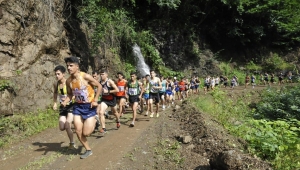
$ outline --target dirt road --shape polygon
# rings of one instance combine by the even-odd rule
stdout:
[[[83,160],[79,159],[81,152],[82,154],[85,150],[78,141],[76,136],[74,136],[77,145],[79,146],[77,150],[71,151],[67,150],[68,140],[65,130],[64,132],[59,131],[58,128],[49,129],[20,143],[15,145],[9,149],[1,150],[1,159],[0,161],[1,169],[112,169],[113,166],[119,162],[126,153],[132,149],[132,145],[137,138],[142,135],[145,130],[155,122],[157,118],[150,118],[143,115],[138,115],[136,125],[133,129],[129,127],[131,115],[131,111],[127,114],[125,114],[121,120],[121,128],[117,130],[115,121],[112,115],[110,120],[107,120],[107,134],[103,135],[97,132],[88,137],[88,141],[93,151],[93,155]]]

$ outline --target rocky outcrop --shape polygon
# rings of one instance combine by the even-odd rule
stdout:
[[[77,1],[45,0],[17,0],[13,1],[9,0],[0,0],[0,64],[0,80],[7,80],[11,87],[0,90],[1,103],[0,114],[11,114],[14,112],[23,112],[34,111],[39,108],[43,109],[49,105],[52,101],[52,85],[55,80],[53,69],[57,64],[64,64],[63,58],[71,55],[75,55],[81,58],[89,56],[88,49],[88,44],[85,35],[80,27],[80,23],[76,18],[76,11],[74,11],[74,5]],[[88,68],[89,63],[85,62],[82,66],[83,71]]]

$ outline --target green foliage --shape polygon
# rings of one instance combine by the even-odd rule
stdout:
[[[58,113],[53,111],[53,110],[48,109],[43,111],[38,111],[37,113],[17,114],[13,116],[9,117],[1,117],[0,120],[0,147],[3,147],[13,142],[14,141],[19,141],[25,138],[26,137],[33,135],[42,131],[50,127],[53,127],[57,126]]]
[[[266,64],[264,68],[268,70],[276,71],[289,70],[293,69],[293,66],[285,61],[277,54],[273,54],[272,56],[267,58],[265,62]]]
[[[246,65],[246,69],[250,71],[251,72],[260,70],[263,68],[261,66],[256,64],[252,61],[248,62]]]
[[[9,88],[12,87],[12,83],[8,80],[0,80],[0,91],[4,91],[4,90]]]
[[[211,115],[215,118],[226,128],[233,134],[244,139],[248,142],[248,150],[249,152],[258,156],[271,162],[274,168],[279,170],[283,169],[287,169],[291,170],[300,168],[300,162],[299,158],[300,154],[300,121],[296,119],[291,119],[271,120],[265,119],[257,120],[252,117],[253,114],[261,113],[262,111],[258,107],[258,110],[252,110],[248,107],[251,96],[251,94],[247,94],[242,97],[238,97],[234,100],[224,91],[217,89],[210,93],[212,96],[202,96],[192,101],[199,109]],[[283,103],[288,103],[297,98],[296,94],[300,87],[295,87],[295,89],[291,89],[291,92],[284,90],[282,94],[278,92],[271,91],[269,90],[262,94],[262,98],[261,104],[266,103],[271,106],[276,107],[281,104],[274,104],[282,100],[284,100],[289,100]],[[293,103],[285,108],[290,110],[289,106],[296,109]],[[270,112],[267,116],[273,113],[271,110],[265,109],[264,111]],[[271,99],[276,102],[270,102],[264,99]],[[296,97],[289,99],[287,99],[293,95]],[[260,118],[264,118],[264,114],[262,114]],[[285,95],[284,99],[281,97]]]
[[[182,164],[184,162],[184,158],[181,155],[179,151],[179,150],[181,147],[180,143],[177,141],[172,141],[168,139],[160,139],[158,142],[158,146],[154,148],[155,154],[162,157],[164,160],[165,161],[170,161],[175,163],[178,165]]]
[[[267,118],[276,120],[277,119],[287,119],[294,118],[300,120],[300,86],[298,85],[294,87],[284,87],[279,90],[275,89],[270,89],[263,92],[261,101],[257,104],[257,114],[262,117],[266,117]]]
[[[219,67],[225,77],[226,76],[229,80],[229,81],[234,77],[232,76],[236,76],[238,79],[238,81],[239,85],[243,85],[245,82],[246,73],[243,71],[239,70],[236,68],[232,68],[229,63],[223,62],[222,61],[219,65]]]
[[[300,155],[300,140],[299,136],[300,128],[300,121],[296,120],[292,120],[288,121],[286,120],[268,121],[263,119],[261,120],[254,120],[252,119],[242,125],[235,127],[235,131],[239,131],[239,135],[245,139],[249,144],[249,151],[254,154],[258,155],[260,157],[271,161],[275,169],[300,169],[300,160],[298,159]]]
[[[284,38],[288,38],[292,40],[291,42],[275,42],[280,44],[283,43],[291,43],[294,41],[298,41],[299,43],[300,39],[299,36],[295,36],[295,35],[299,35],[300,31],[299,25],[300,21],[300,11],[298,10],[300,7],[300,1],[294,0],[284,0],[286,1],[278,0],[263,1],[257,0],[243,0],[239,1],[238,9],[241,14],[243,13],[262,16],[265,16],[269,22],[268,24],[272,29],[272,27],[277,29],[275,30]]]
[[[148,0],[149,4],[151,2],[157,3],[156,4],[161,7],[166,7],[172,9],[177,9],[181,2],[181,0]]]

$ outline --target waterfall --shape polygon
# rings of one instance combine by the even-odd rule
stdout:
[[[142,75],[140,76],[146,76],[144,75],[150,74],[150,70],[149,66],[145,63],[143,55],[142,55],[140,47],[136,44],[133,47],[133,53],[135,57],[136,57],[138,61],[137,62],[137,69],[140,74]]]

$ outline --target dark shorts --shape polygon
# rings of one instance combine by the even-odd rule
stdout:
[[[195,85],[195,89],[198,89],[199,87],[199,85]]]
[[[149,93],[144,93],[143,96],[144,99],[147,100],[149,99]]]
[[[129,96],[129,103],[133,104],[133,103],[137,102],[138,104],[139,100],[140,102],[139,95],[132,95],[134,96]]]
[[[98,107],[95,107],[91,108],[91,103],[82,103],[84,104],[75,103],[73,107],[73,114],[76,115],[80,115],[84,120],[94,116],[96,115],[96,108]]]
[[[178,92],[179,90],[178,86],[177,88],[176,86],[175,91]]]
[[[64,107],[61,105],[59,109],[59,115],[62,116],[66,116],[69,114],[67,113],[72,113],[73,111],[73,104],[74,103],[70,104],[65,107]]]
[[[165,97],[166,92],[159,92],[159,98],[162,99],[163,94]]]
[[[190,89],[194,90],[195,88],[195,86],[191,86]]]
[[[263,79],[268,82],[270,80],[267,78]]]
[[[155,100],[155,103],[159,103],[160,100],[159,93],[149,93],[149,99],[151,99]]]
[[[100,103],[102,103],[102,102],[106,104],[107,106],[111,107],[115,107],[117,103],[116,101],[116,97],[115,96],[112,100],[108,100],[102,99]]]
[[[122,99],[122,98],[126,100],[127,98],[124,96],[115,96],[116,100],[118,100]]]

